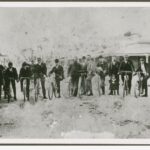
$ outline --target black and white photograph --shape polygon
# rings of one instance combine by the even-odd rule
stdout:
[[[0,143],[7,142],[7,140],[12,141],[16,139],[23,141],[27,139],[30,141],[37,139],[44,141],[55,140],[55,142],[65,140],[65,143],[72,143],[71,140],[78,139],[79,142],[88,143],[88,140],[97,140],[97,144],[102,140],[111,141],[116,139],[125,140],[142,139],[149,140],[150,136],[150,7],[109,7],[103,7],[99,6],[91,7],[67,7],[63,6],[59,7],[51,7],[51,3],[48,7],[37,6],[39,7],[2,7],[0,2],[0,102]]]

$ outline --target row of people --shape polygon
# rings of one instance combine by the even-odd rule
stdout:
[[[23,63],[18,75],[17,69],[14,66],[13,68],[13,63],[11,62],[8,63],[8,67],[6,69],[6,67],[4,68],[1,64],[0,67],[0,98],[1,100],[2,90],[2,85],[3,87],[4,93],[4,97],[5,99],[8,95],[8,91],[10,91],[10,85],[12,85],[13,92],[14,96],[14,100],[17,100],[16,93],[16,82],[20,82],[21,91],[23,91],[23,84],[24,80],[28,81],[26,83],[27,98],[29,101],[30,93],[30,81],[31,77],[34,81],[34,85],[35,83],[36,85],[37,79],[40,79],[41,83],[43,97],[44,99],[46,98],[46,94],[45,81],[47,74],[47,67],[45,63],[43,63],[41,58],[38,58],[36,64],[29,64],[25,62]],[[55,63],[56,64],[49,73],[49,75],[53,73],[55,73],[56,85],[57,83],[59,98],[60,96],[60,82],[64,77],[63,72],[63,68],[60,64],[59,66],[59,60],[57,59],[56,58]]]
[[[80,75],[83,81],[85,78],[85,83],[84,83],[81,85],[83,90],[83,95],[85,94],[89,96],[92,95],[93,95],[92,86],[92,78],[94,77],[95,73],[99,74],[101,81],[102,94],[105,94],[105,79],[107,75],[110,77],[110,93],[108,94],[112,95],[113,93],[113,86],[111,85],[112,81],[112,77],[115,77],[117,84],[116,83],[118,89],[117,91],[119,95],[119,75],[121,72],[121,77],[123,84],[124,82],[124,76],[126,71],[128,71],[127,76],[128,74],[128,82],[129,94],[131,90],[132,74],[132,73],[140,71],[143,78],[142,87],[145,91],[143,96],[147,96],[147,80],[149,76],[149,69],[148,65],[143,58],[140,58],[140,62],[138,67],[139,68],[135,70],[135,68],[132,62],[129,58],[128,56],[125,56],[123,61],[121,63],[117,61],[116,57],[114,55],[112,58],[110,63],[106,62],[104,58],[101,55],[99,58],[97,64],[95,61],[89,54],[86,59],[85,55],[79,63],[77,56],[70,65],[68,69],[68,76],[72,77],[71,78],[71,81],[73,88],[72,96],[77,96],[79,79]]]
[[[79,78],[81,77],[82,82],[81,83],[82,89],[82,94],[85,95],[89,95],[87,96],[93,95],[92,86],[92,79],[95,75],[96,72],[99,75],[102,82],[101,81],[102,94],[105,94],[105,78],[108,74],[110,78],[110,95],[112,94],[112,90],[111,81],[113,76],[114,76],[118,84],[118,95],[119,93],[119,73],[123,71],[131,71],[129,72],[141,71],[142,73],[143,79],[143,83],[142,85],[145,90],[145,96],[147,96],[147,80],[149,76],[149,69],[148,64],[145,63],[143,58],[140,59],[140,61],[138,69],[136,71],[135,69],[132,62],[129,58],[128,56],[125,56],[123,61],[121,63],[117,61],[116,57],[112,57],[112,58],[110,63],[106,62],[104,58],[100,56],[97,64],[94,59],[90,55],[86,56],[88,57],[83,56],[81,61],[80,59],[80,62],[77,57],[73,60],[73,61],[68,67],[68,75],[71,79],[72,91],[72,95],[77,97],[78,91]],[[26,80],[22,78],[26,78],[27,82],[26,91],[27,89],[27,97],[29,100],[30,93],[29,88],[30,90],[30,78],[33,77],[35,85],[38,78],[39,80],[40,78],[42,88],[43,98],[46,98],[45,79],[47,75],[47,68],[46,64],[42,62],[41,58],[38,58],[36,64],[29,64],[25,62],[23,63],[18,76],[17,69],[13,67],[13,63],[11,62],[8,63],[8,68],[4,68],[1,64],[0,67],[0,97],[1,99],[2,87],[3,85],[4,93],[4,97],[6,98],[11,83],[14,95],[14,99],[16,100],[16,81],[19,82],[20,80],[21,88],[21,92],[23,89],[23,81]],[[53,73],[55,73],[55,78],[57,87],[58,97],[61,97],[60,93],[60,83],[64,78],[64,70],[62,66],[60,64],[58,59],[55,60],[55,65],[48,74],[49,75]],[[129,77],[128,81],[129,91],[130,93],[131,88],[132,74],[128,72],[128,77]],[[122,73],[121,76],[123,83],[124,81],[124,73]]]

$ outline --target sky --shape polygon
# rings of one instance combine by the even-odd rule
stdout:
[[[8,54],[11,56],[17,55],[21,55],[24,49],[33,49],[36,55],[40,53],[45,56],[55,53],[55,55],[67,56],[81,55],[96,51],[98,49],[102,51],[112,47],[116,49],[120,46],[120,43],[125,43],[129,41],[138,40],[150,41],[150,8],[143,8],[138,8],[0,8],[0,52],[4,54]],[[123,35],[128,32],[135,34],[134,38],[128,38]]]

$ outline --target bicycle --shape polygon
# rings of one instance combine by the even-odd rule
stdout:
[[[129,74],[132,74],[132,71],[120,71],[119,74],[120,74],[124,73],[124,77],[123,88],[123,98],[128,95],[130,91],[129,92],[129,87],[128,83],[129,79]]]
[[[29,77],[21,77],[20,80],[22,80],[23,84],[23,91],[24,103],[26,101],[26,97],[30,95],[27,95],[26,86],[27,88],[27,80],[31,80],[30,79]],[[23,81],[26,80],[26,82]],[[29,98],[28,97],[28,99],[29,99]]]
[[[52,100],[53,98],[53,94],[55,97],[59,97],[57,95],[57,86],[55,78],[55,76],[50,75],[50,77],[48,79],[48,96],[49,100]]]

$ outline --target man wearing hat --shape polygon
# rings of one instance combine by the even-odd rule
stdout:
[[[145,61],[143,57],[141,59],[140,57],[140,62],[138,67],[137,72],[140,71],[141,73],[142,78],[143,76],[142,85],[142,91],[141,96],[147,96],[147,80],[149,77],[149,73],[150,71],[148,65]]]
[[[72,77],[71,78],[72,90],[71,94],[72,92],[72,96],[76,97],[78,93],[78,86],[80,74],[81,66],[79,62],[78,63],[78,59],[79,58],[75,57],[72,64],[68,67],[68,76]]]
[[[8,63],[8,68],[6,70],[5,75],[6,83],[6,87],[7,93],[10,89],[10,83],[12,85],[14,96],[14,100],[17,100],[16,95],[16,82],[15,81],[17,81],[18,83],[19,79],[18,81],[18,76],[17,69],[13,67],[13,63],[11,62]]]
[[[87,76],[87,64],[86,57],[84,56],[82,57],[81,66],[80,74],[81,78],[81,86],[82,90],[81,94],[84,95],[86,94],[86,87],[85,83],[86,85],[85,80]]]
[[[131,60],[128,59],[130,58],[126,55],[125,57],[124,55],[124,59],[122,63],[120,64],[119,71],[119,72],[123,71],[121,72],[126,71],[130,71],[131,73],[127,73],[127,74],[129,78],[128,82],[129,90],[129,94],[131,90],[131,83],[132,77],[132,72],[134,72],[134,67]],[[124,84],[124,77],[125,73],[121,73],[121,77]]]
[[[107,75],[108,71],[108,66],[106,62],[104,57],[103,56],[99,56],[99,59],[97,65],[98,68],[101,68],[101,72],[100,70],[99,74],[102,81],[102,93],[104,96],[105,92],[105,76]]]
[[[28,83],[26,85],[27,97],[28,102],[29,100],[29,95],[30,83],[30,79],[29,78],[31,77],[32,73],[31,74],[31,69],[30,65],[25,62],[24,61],[20,70],[19,77],[20,81],[21,91],[23,91],[23,82],[24,82]]]
[[[47,68],[45,63],[43,63],[41,58],[37,58],[37,64],[35,64],[33,73],[34,73],[35,82],[36,84],[36,80],[39,79],[41,80],[41,84],[42,88],[43,98],[46,99],[46,95],[45,82],[45,78],[47,74]]]
[[[94,77],[96,70],[96,64],[94,60],[94,58],[93,58],[89,55],[88,54],[87,61],[87,77],[85,82],[86,84],[85,83],[86,89],[86,93],[88,96],[92,96],[93,95],[92,86],[92,78]]]
[[[53,73],[55,73],[55,79],[57,87],[58,98],[62,97],[61,96],[60,93],[60,80],[61,82],[64,78],[64,72],[63,67],[59,64],[59,60],[57,59],[55,59],[55,65],[49,73],[49,75]]]

